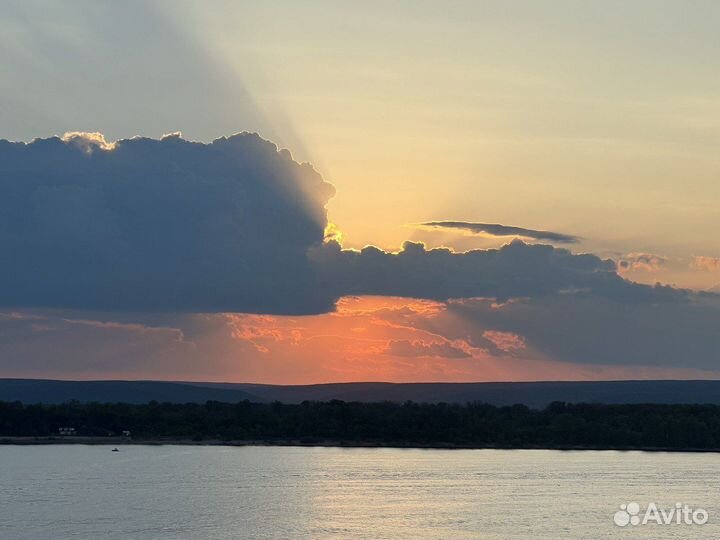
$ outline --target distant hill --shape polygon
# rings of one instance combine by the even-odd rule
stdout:
[[[72,381],[25,379],[0,379],[0,401],[21,401],[25,403],[42,403],[55,404],[75,400],[83,402],[121,402],[139,404],[151,401],[181,403],[202,403],[210,400],[228,402],[238,402],[246,399],[257,402],[265,401],[260,397],[251,395],[240,389],[223,388],[218,386],[207,386],[158,381]]]
[[[685,403],[690,404],[720,404],[720,381],[702,380],[663,380],[659,381],[537,382],[459,383],[386,383],[364,382],[291,386],[240,384],[220,384],[212,386],[241,389],[265,400],[297,403],[307,400],[325,401],[333,399],[368,402],[383,401],[397,401],[465,403],[475,401],[480,401],[500,406],[521,403],[531,407],[543,407],[554,401],[618,404],[650,403],[665,404]]]
[[[315,401],[339,400],[368,402],[389,401],[402,402],[406,401],[462,403],[478,401],[499,405],[509,405],[520,403],[539,409],[553,401],[619,404],[651,403],[662,404],[720,404],[720,381],[702,380],[667,381],[537,382],[477,383],[384,383],[368,382],[286,386],[236,383],[137,381],[71,381],[20,379],[0,379],[0,400],[30,403],[59,403],[74,400],[82,401],[145,403],[152,400],[177,403],[200,403],[210,400],[226,402],[242,401],[299,403],[306,400]]]

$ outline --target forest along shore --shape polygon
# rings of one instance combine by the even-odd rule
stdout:
[[[0,443],[11,444],[189,444],[335,446],[441,448],[510,448],[660,450],[665,451],[717,451],[720,447],[720,405],[618,405],[553,403],[541,410],[519,405],[500,407],[479,403],[457,404],[326,402],[304,402],[299,404],[239,402],[227,403],[209,401],[204,404],[177,404],[165,403],[129,404],[71,403],[49,405],[0,402]]]

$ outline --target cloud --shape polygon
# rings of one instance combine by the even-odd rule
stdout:
[[[468,222],[462,221],[432,221],[423,223],[420,226],[434,228],[455,229],[468,231],[474,234],[482,234],[501,237],[506,236],[519,236],[525,238],[536,240],[542,240],[559,243],[575,243],[579,242],[580,238],[575,236],[549,231],[537,230],[498,224]]]
[[[619,271],[640,271],[653,272],[657,270],[668,262],[668,258],[663,256],[649,253],[643,253],[636,252],[632,253],[629,253],[621,257],[618,261],[618,267]]]
[[[398,253],[390,253],[371,246],[360,251],[343,250],[339,244],[330,242],[310,252],[322,276],[321,283],[336,296],[360,295],[401,296],[442,301],[454,298],[487,297],[503,301],[510,298],[558,295],[580,290],[624,302],[649,302],[670,301],[685,295],[683,291],[669,287],[643,285],[624,280],[615,270],[615,263],[590,254],[574,254],[567,250],[545,245],[530,245],[516,240],[498,249],[478,250],[459,253],[443,248],[427,250],[421,243],[406,242]]]
[[[294,162],[288,152],[254,134],[243,133],[204,144],[188,141],[175,134],[159,139],[137,138],[108,143],[101,134],[71,133],[62,138],[37,139],[27,144],[0,141],[0,248],[4,254],[0,274],[0,305],[110,310],[243,311],[258,313],[311,313],[332,310],[333,299],[318,287],[306,254],[309,247],[322,244],[327,219],[325,205],[335,191],[310,165]]]
[[[465,299],[448,303],[448,312],[454,321],[463,320],[462,324],[454,323],[452,331],[446,333],[447,340],[457,335],[470,336],[469,342],[475,346],[482,346],[490,331],[508,333],[519,336],[526,349],[522,352],[530,357],[552,359],[574,364],[672,367],[717,370],[720,357],[720,296],[708,294],[689,294],[686,298],[663,304],[649,302],[628,303],[587,293],[574,293],[549,297],[517,299],[500,305],[488,299]]]
[[[720,258],[716,257],[702,256],[695,256],[691,263],[691,268],[698,270],[705,271],[715,271],[720,270]]]
[[[482,333],[482,337],[486,339],[492,343],[498,351],[505,353],[510,353],[514,351],[523,350],[527,348],[523,337],[517,334],[510,332],[506,332],[494,330],[486,330]]]
[[[304,317],[216,313],[212,314],[100,313],[48,310],[0,311],[0,376],[20,377],[102,378],[249,381],[287,384],[367,380],[404,381],[555,380],[645,378],[684,378],[717,377],[719,297],[698,294],[689,302],[625,304],[579,292],[539,298],[519,298],[501,304],[491,299],[461,299],[445,303],[384,297],[343,297],[336,312]]]
[[[83,311],[83,318],[64,312],[26,312],[0,312],[0,375],[14,377],[78,377],[102,375],[112,377],[138,376],[144,372],[152,372],[155,365],[159,368],[154,374],[169,373],[182,374],[198,361],[195,344],[187,339],[182,329],[168,325],[158,326],[89,318],[94,315]]]
[[[456,346],[449,342],[445,342],[414,340],[391,340],[388,345],[386,353],[394,356],[415,357],[463,358],[466,358],[471,356],[468,352]]]

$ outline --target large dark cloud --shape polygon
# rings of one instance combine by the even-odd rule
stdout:
[[[424,227],[465,230],[475,234],[484,234],[501,237],[506,236],[517,236],[537,240],[542,240],[560,243],[576,243],[580,240],[579,237],[551,231],[537,230],[499,224],[469,222],[463,221],[433,221],[420,224]]]
[[[202,145],[172,135],[159,140],[136,138],[107,145],[100,135],[83,134],[59,138],[39,139],[27,144],[0,141],[0,249],[3,255],[0,267],[0,304],[8,306],[110,309],[300,313],[328,311],[333,300],[319,291],[305,253],[309,247],[322,244],[326,219],[325,205],[334,191],[310,165],[295,163],[287,152],[253,134],[241,134]]]
[[[625,302],[666,301],[685,294],[678,290],[634,284],[619,277],[612,261],[545,245],[529,245],[517,240],[499,249],[455,253],[446,249],[426,250],[422,244],[406,242],[399,254],[368,247],[360,251],[344,250],[335,242],[322,243],[327,222],[325,205],[334,191],[310,165],[294,162],[289,153],[253,134],[245,133],[205,144],[187,141],[175,134],[159,140],[136,138],[109,144],[99,134],[75,134],[23,143],[0,142],[0,248],[4,258],[0,270],[0,306],[106,310],[210,312],[223,311],[288,314],[330,312],[336,299],[345,295],[393,295],[442,300],[472,297],[511,298],[545,296],[580,290]]]

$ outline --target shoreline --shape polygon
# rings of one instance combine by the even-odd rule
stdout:
[[[80,445],[115,446],[213,446],[236,447],[254,446],[261,447],[292,447],[363,448],[423,449],[434,450],[546,450],[569,451],[596,451],[690,453],[720,453],[720,448],[633,447],[595,446],[552,445],[521,445],[523,446],[466,444],[454,443],[426,443],[391,441],[359,441],[325,440],[312,441],[297,439],[224,440],[214,439],[203,440],[181,439],[130,439],[119,437],[59,437],[55,436],[43,437],[0,437],[0,446]]]

